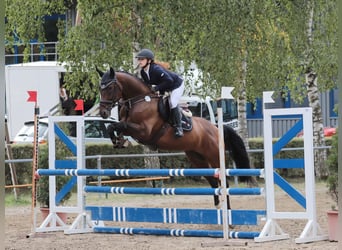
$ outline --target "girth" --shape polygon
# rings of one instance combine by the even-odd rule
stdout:
[[[152,138],[146,141],[141,142],[142,144],[150,146],[154,148],[157,148],[157,143],[161,137],[165,134],[168,128],[171,127],[169,123],[165,122],[164,122],[160,129],[152,136]]]

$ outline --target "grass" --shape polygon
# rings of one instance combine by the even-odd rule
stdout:
[[[5,198],[5,206],[7,207],[22,206],[26,206],[31,204],[31,193],[29,192],[24,192],[26,193],[22,193],[17,196],[17,198],[16,200],[13,193],[6,193]]]

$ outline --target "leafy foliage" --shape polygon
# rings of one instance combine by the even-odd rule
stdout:
[[[305,90],[302,85],[304,74],[311,67],[319,75],[321,91],[335,86],[337,71],[336,54],[337,48],[337,15],[336,0],[261,1],[253,0],[219,0],[215,1],[181,0],[168,1],[150,0],[78,0],[77,8],[82,18],[81,25],[73,26],[68,22],[66,29],[67,33],[60,32],[59,60],[68,62],[72,74],[67,75],[66,79],[70,93],[80,92],[82,97],[92,98],[97,95],[96,85],[99,79],[95,71],[95,65],[105,70],[109,65],[117,69],[132,71],[136,67],[132,63],[132,54],[137,49],[136,44],[140,47],[147,47],[155,51],[157,60],[170,62],[173,66],[172,70],[178,70],[176,63],[182,62],[186,72],[189,67],[194,61],[202,73],[200,77],[204,84],[198,90],[204,95],[216,96],[222,86],[235,86],[237,91],[241,90],[242,80],[246,79],[245,89],[251,102],[266,89],[280,92],[292,90],[291,96],[300,100]],[[6,0],[7,34],[7,41],[13,40],[13,31],[18,34],[22,43],[27,43],[33,37],[43,42],[44,38],[42,31],[43,16],[55,12],[63,13],[66,7],[76,3],[73,1],[50,1],[30,0],[26,1]],[[309,46],[306,31],[311,8],[314,10],[314,21],[312,46]],[[248,67],[245,77],[242,67],[244,61]],[[20,4],[23,8],[16,8]]]
[[[317,73],[319,80],[319,88],[321,91],[336,87],[337,65],[337,22],[336,1],[310,1],[302,0],[300,1],[278,1],[278,3],[275,14],[279,17],[275,23],[277,28],[286,32],[286,37],[288,37],[288,58],[286,67],[288,72],[284,86],[285,86],[291,91],[291,95],[298,101],[302,100],[301,96],[305,87],[299,84],[305,82],[304,78],[306,73],[312,70]],[[311,37],[308,30],[310,15],[313,15],[312,32]]]
[[[55,13],[64,13],[66,10],[66,6],[64,6],[64,0],[46,0],[48,1],[34,0],[25,1],[17,0],[5,0],[6,12],[5,27],[5,31],[6,49],[13,49],[13,45],[23,45],[25,49],[24,50],[25,60],[28,60],[29,42],[35,39],[40,42],[45,42],[44,25],[44,19],[45,17]]]

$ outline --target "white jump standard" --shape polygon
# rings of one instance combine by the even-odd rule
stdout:
[[[290,109],[264,109],[264,147],[266,198],[266,212],[267,221],[259,236],[255,238],[255,242],[271,241],[273,240],[288,239],[289,235],[282,230],[277,221],[281,219],[293,219],[291,220],[304,219],[308,221],[300,236],[294,241],[297,243],[304,243],[316,241],[327,240],[328,238],[327,234],[323,233],[317,221],[315,195],[315,183],[313,153],[313,141],[312,137],[313,133],[312,118],[312,108],[292,108]],[[279,159],[275,160],[274,157],[289,141],[299,133],[303,128],[304,132],[304,159]],[[296,124],[274,144],[272,144],[272,118],[279,116],[287,116],[292,115],[301,116]],[[305,172],[305,196],[284,179],[275,171],[277,167],[284,168],[304,168]],[[276,211],[275,202],[275,194],[274,185],[276,184],[282,189],[302,207],[303,211],[298,212],[294,211],[290,212],[284,212]]]

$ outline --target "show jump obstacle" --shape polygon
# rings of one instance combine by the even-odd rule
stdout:
[[[197,230],[175,229],[121,228],[105,227],[103,221],[134,222],[145,222],[169,224],[188,224],[249,225],[257,225],[261,217],[265,218],[265,210],[228,210],[227,223],[224,223],[222,210],[214,209],[155,208],[119,207],[102,207],[85,205],[86,193],[92,192],[103,193],[113,193],[177,195],[219,195],[224,192],[231,195],[264,195],[264,188],[195,188],[139,188],[92,186],[86,186],[84,177],[89,176],[128,176],[132,177],[143,176],[216,176],[220,175],[220,169],[107,169],[103,170],[95,169],[85,169],[84,154],[84,146],[82,142],[84,121],[82,117],[74,116],[66,117],[49,117],[49,131],[55,131],[49,134],[49,169],[41,169],[36,172],[41,176],[49,176],[50,192],[50,214],[35,232],[63,231],[67,234],[76,233],[97,232],[137,234],[150,234],[184,236],[201,236],[222,238],[224,235],[223,230]],[[59,137],[76,157],[76,160],[57,160],[55,156],[55,136]],[[78,130],[76,145],[67,137],[57,124],[62,122],[76,122]],[[263,177],[264,169],[228,169],[223,171],[225,176],[238,176],[245,175]],[[77,207],[66,207],[57,204],[76,183],[77,185]],[[66,225],[58,216],[59,212],[76,213],[77,217],[71,225]],[[259,232],[232,232],[228,233],[230,238],[253,238],[259,235]],[[71,180],[60,192],[56,193],[56,179],[60,176],[70,176]]]
[[[305,219],[307,223],[296,243],[301,243],[322,240],[326,240],[327,236],[322,233],[317,221],[316,214],[312,135],[312,113],[310,108],[299,108],[297,109],[274,109],[264,110],[264,127],[265,169],[225,169],[223,164],[220,169],[108,169],[104,170],[94,169],[85,169],[85,150],[83,141],[84,135],[84,122],[83,117],[76,116],[60,117],[49,117],[49,169],[40,169],[36,172],[41,176],[49,176],[50,192],[50,214],[36,231],[40,232],[57,231],[62,230],[67,234],[76,233],[99,232],[125,234],[144,234],[225,238],[251,238],[258,242],[277,240],[290,238],[279,225],[277,220],[284,219]],[[103,207],[86,205],[86,196],[88,192],[123,194],[150,194],[173,195],[220,195],[222,202],[228,195],[266,195],[266,210],[238,210],[216,209],[154,208],[120,207]],[[151,176],[210,176],[265,176],[265,188],[226,188],[225,184],[219,188],[214,189],[210,188],[140,188],[92,186],[85,185],[85,176],[130,176],[134,177]],[[145,222],[169,224],[216,224],[223,226],[223,230],[201,230],[146,228],[116,227],[106,227],[103,221],[126,222]],[[304,159],[274,159],[274,157],[301,129],[305,129],[304,138]],[[272,118],[281,115],[298,115],[298,122],[281,138],[276,143],[272,145]],[[295,168],[305,168],[305,197],[274,170],[278,168]],[[274,187],[275,183],[298,203],[304,209],[300,212],[280,212],[276,211]],[[55,138],[56,134],[76,156],[76,160],[55,160]],[[261,218],[265,218],[266,222],[261,232],[239,232],[229,231],[228,225],[258,225]],[[57,125],[58,122],[77,122],[77,139],[75,144],[69,139]],[[75,185],[77,185],[77,205],[73,207],[64,207],[58,204],[63,197]],[[55,183],[57,176],[71,176],[71,180],[60,192],[56,194]],[[77,217],[71,225],[66,225],[58,216],[58,212],[76,213]],[[226,178],[220,178],[223,182]]]
[[[323,233],[317,221],[316,210],[314,165],[313,154],[313,143],[312,108],[292,108],[290,109],[264,109],[264,150],[266,197],[266,212],[267,221],[259,236],[255,238],[256,242],[270,241],[271,240],[285,239],[289,237],[281,228],[278,224],[276,220],[285,219],[295,220],[299,219],[306,220],[307,223],[300,236],[294,241],[297,243],[303,243],[324,240],[328,240],[327,235]],[[305,131],[304,136],[304,159],[274,159],[281,149],[289,143],[301,130]],[[276,172],[276,169],[292,169],[294,168],[304,168],[305,180],[305,196]],[[275,183],[284,191],[297,203],[302,207],[302,211],[282,212],[276,210],[275,194],[274,189]],[[288,116],[297,116],[299,121],[276,142],[272,145],[272,134],[273,130],[272,119]]]

